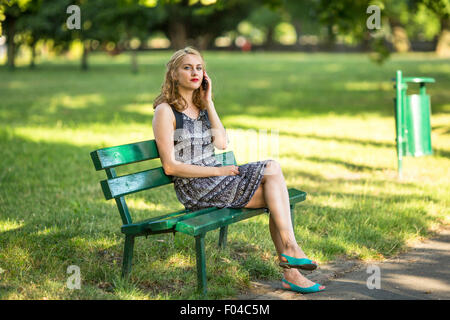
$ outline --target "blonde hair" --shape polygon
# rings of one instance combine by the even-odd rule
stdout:
[[[156,98],[153,103],[154,110],[160,103],[167,103],[175,108],[176,110],[181,112],[188,107],[188,102],[179,94],[177,84],[173,78],[173,74],[181,64],[183,57],[189,54],[196,55],[201,58],[203,70],[205,67],[205,63],[203,58],[199,51],[189,46],[174,53],[166,65],[166,72],[164,81],[161,87],[161,93]],[[206,105],[201,96],[200,87],[199,89],[194,90],[192,98],[194,105],[201,110],[206,109]]]

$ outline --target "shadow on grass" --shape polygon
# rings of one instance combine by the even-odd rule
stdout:
[[[380,167],[363,165],[359,164],[355,164],[350,162],[339,159],[323,157],[312,156],[300,156],[297,154],[291,154],[288,156],[294,156],[296,159],[301,160],[305,160],[320,163],[327,163],[341,165],[345,167],[350,170],[358,172],[371,171],[381,171],[386,170],[386,168]]]
[[[229,55],[225,61],[219,54],[210,54],[211,73],[217,94],[216,107],[220,117],[243,115],[274,118],[331,114],[356,116],[369,113],[393,117],[393,102],[394,90],[386,92],[382,84],[390,80],[397,67],[402,66],[411,74],[420,71],[420,62],[431,65],[435,74],[443,71],[437,67],[443,61],[406,60],[382,69],[370,64],[364,56],[326,56],[307,55],[299,60],[293,55],[257,55],[253,56]],[[59,121],[68,122],[72,125],[88,125],[94,123],[112,124],[117,122],[151,124],[151,112],[140,113],[130,110],[130,105],[142,109],[150,108],[154,98],[158,95],[164,74],[164,64],[171,52],[142,55],[141,72],[134,74],[129,73],[129,58],[112,59],[101,55],[94,55],[91,71],[83,72],[78,69],[78,62],[47,62],[32,70],[21,68],[12,73],[1,67],[0,72],[8,75],[0,83],[0,95],[7,97],[3,103],[8,106],[0,114],[5,124],[40,125],[53,125]],[[433,99],[433,113],[442,113],[448,100],[442,93]],[[96,103],[81,100],[83,107],[74,107],[69,100],[81,98],[87,95],[97,95],[102,102]],[[442,77],[433,88],[434,92],[445,93],[447,77]],[[57,99],[65,95],[69,101],[64,103]],[[241,63],[245,63],[246,73],[242,73]],[[380,143],[380,147],[392,144]],[[362,65],[368,68],[354,68]],[[329,59],[329,63],[324,63],[324,59]]]
[[[393,138],[394,142],[377,141],[360,139],[354,138],[330,136],[325,136],[313,134],[305,134],[280,130],[278,130],[278,134],[281,136],[304,139],[312,139],[316,140],[352,144],[366,147],[367,146],[372,147],[387,148],[391,148],[395,153],[396,149],[395,137]],[[433,156],[446,158],[450,158],[450,151],[448,150],[433,148]],[[358,169],[358,165],[350,164],[346,164],[340,160],[336,159],[332,159],[326,158],[325,162],[333,163],[334,160],[336,164],[341,164]],[[259,129],[254,127],[240,124],[238,125],[231,125],[227,128],[238,129],[250,130]],[[382,170],[382,168],[377,168],[360,166],[359,168],[362,170]],[[307,158],[300,158],[309,160],[311,160]],[[319,158],[316,160],[320,160]]]
[[[113,280],[121,274],[124,236],[120,233],[121,221],[115,202],[104,200],[99,181],[105,179],[103,172],[96,172],[89,155],[95,148],[91,146],[80,147],[62,143],[32,142],[0,130],[0,147],[7,149],[2,158],[2,168],[7,169],[0,179],[0,206],[5,209],[0,212],[0,223],[5,222],[5,230],[0,229],[0,242],[4,244],[2,266],[6,271],[6,284],[24,281],[24,297],[28,294],[25,283],[33,281],[42,285],[48,281],[55,282],[64,288],[68,277],[66,270],[69,265],[80,266],[84,287],[90,290],[76,296],[84,298],[110,297],[121,298],[120,288],[112,286]],[[195,264],[183,260],[195,261],[195,243],[192,237],[179,237],[174,242],[171,233],[138,238],[135,247],[131,283],[124,295],[131,294],[138,289],[144,290],[143,294],[154,298],[161,295],[176,299],[202,298],[195,293],[197,285]],[[166,211],[169,206],[180,207],[171,185],[140,193],[144,202],[154,198],[155,211],[131,204],[130,208],[134,221],[175,211],[171,210]],[[231,277],[229,272],[215,274],[209,273],[210,298],[223,298],[223,294],[239,287],[240,278]],[[209,237],[207,243],[211,254],[211,245],[217,248],[218,233],[213,240]],[[219,262],[208,261],[208,265],[217,270]],[[228,283],[228,290],[220,289],[219,283]],[[171,188],[171,196],[166,196],[167,190]],[[166,201],[172,201],[167,207]]]
[[[32,142],[0,130],[0,145],[2,149],[2,166],[5,170],[0,181],[0,204],[4,209],[0,214],[0,220],[14,221],[22,227],[0,232],[0,242],[6,244],[2,251],[6,253],[3,267],[8,271],[10,282],[17,282],[24,270],[33,270],[22,280],[39,279],[65,282],[67,278],[66,268],[72,264],[81,266],[84,281],[107,296],[112,289],[103,283],[111,283],[112,279],[120,273],[123,248],[123,237],[120,233],[121,222],[115,204],[104,200],[99,183],[105,175],[94,170],[89,153],[97,148],[93,145],[77,146],[61,143]],[[394,252],[391,241],[397,241],[399,247],[403,246],[402,238],[392,234],[399,230],[409,232],[413,229],[425,230],[430,219],[424,211],[417,209],[412,212],[404,206],[416,196],[368,195],[362,209],[356,203],[354,208],[337,208],[329,206],[308,206],[308,199],[299,211],[306,210],[305,223],[297,218],[297,226],[309,228],[313,234],[326,237],[310,245],[314,251],[320,251],[324,245],[331,259],[335,254],[352,254],[347,248],[354,246],[377,250],[383,254]],[[137,287],[145,290],[153,285],[163,290],[163,283],[174,281],[163,293],[175,298],[174,291],[182,297],[191,299],[196,285],[196,265],[169,265],[170,274],[164,261],[176,257],[181,250],[183,256],[194,257],[194,239],[171,242],[168,234],[163,243],[153,236],[147,241],[137,241],[134,262],[136,272],[133,276]],[[242,259],[237,270],[254,276],[273,275],[274,271],[263,264],[247,263]],[[173,189],[170,198],[166,195],[167,189],[156,189],[141,193],[144,200],[153,199],[163,206],[166,201],[177,207]],[[368,224],[352,224],[357,232],[340,229],[339,223],[345,223],[348,217],[353,217],[353,222],[359,222],[358,213],[367,209],[368,215],[377,213],[376,220]],[[209,272],[210,284],[217,287],[225,281],[233,288],[241,286],[226,274],[218,276]],[[371,204],[382,205],[387,202],[398,207],[397,217],[392,215],[382,216]],[[143,218],[168,212],[154,212],[138,206],[132,209],[132,216]],[[365,182],[342,179],[326,180],[327,189],[332,182],[338,188],[339,183],[361,184]],[[324,181],[323,177],[295,169],[296,174],[315,181]],[[219,271],[224,264],[217,260],[208,262],[208,267]],[[340,160],[315,157],[310,157],[310,161],[322,161],[341,164]],[[153,270],[146,269],[147,263],[161,261],[161,267]],[[207,240],[207,251],[216,246],[217,236]],[[314,222],[319,215],[325,215],[326,226]],[[25,260],[14,255],[15,249],[26,252]],[[325,190],[320,192],[321,196],[333,196],[340,193]],[[330,234],[341,240],[329,243],[325,241]],[[353,199],[358,198],[360,194],[347,193],[343,196]],[[352,166],[356,170],[373,170],[365,166]],[[235,245],[231,245],[231,256],[238,254]],[[139,283],[141,277],[149,277],[146,283]],[[387,233],[379,225],[390,226]],[[386,181],[372,181],[382,186]],[[248,228],[242,225],[242,232],[249,232]],[[145,294],[155,295],[158,290],[154,290]],[[398,221],[406,224],[398,229]],[[254,237],[255,242],[264,241],[260,238]],[[258,250],[252,250],[252,254],[258,256]],[[309,193],[307,184],[304,189]]]

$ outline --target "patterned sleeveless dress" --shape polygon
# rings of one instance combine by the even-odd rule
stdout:
[[[183,204],[185,208],[192,211],[210,207],[215,207],[222,208],[226,207],[235,208],[242,208],[250,201],[261,182],[266,165],[270,160],[252,162],[239,166],[239,175],[231,176],[222,176],[196,177],[190,178],[173,176],[174,187],[178,200]],[[207,110],[201,110],[197,119],[193,119],[172,107],[177,122],[174,138],[175,159],[183,163],[202,166],[213,166],[217,167],[223,165],[215,158],[214,148],[211,131],[211,124],[208,117]]]

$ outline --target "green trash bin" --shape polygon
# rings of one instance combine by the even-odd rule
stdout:
[[[396,83],[394,87],[396,90],[395,107],[398,163],[398,171],[400,177],[402,172],[402,160],[403,156],[412,156],[416,157],[432,154],[431,137],[431,129],[430,118],[431,112],[430,97],[426,93],[425,83],[435,83],[434,78],[414,77],[402,77],[402,71],[397,71]],[[415,83],[419,84],[419,94],[407,95],[408,83]]]

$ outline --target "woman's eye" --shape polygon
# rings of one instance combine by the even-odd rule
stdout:
[[[187,70],[191,68],[190,66],[186,66],[185,65],[184,70]],[[203,70],[202,69],[202,67],[197,67],[196,69],[199,71]]]

